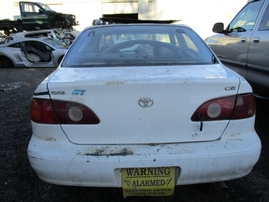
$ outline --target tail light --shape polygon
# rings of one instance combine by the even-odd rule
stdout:
[[[32,99],[31,110],[31,117],[32,121],[39,123],[50,124],[98,124],[100,121],[98,117],[96,115],[91,109],[84,105],[79,103],[54,100],[53,101],[46,99]]]
[[[256,112],[256,106],[255,99],[253,95],[254,94],[240,94],[242,95],[237,95],[229,97],[227,97],[211,100],[201,105],[195,112],[192,116],[191,119],[193,121],[203,121],[224,120],[231,120],[248,118],[253,116]]]

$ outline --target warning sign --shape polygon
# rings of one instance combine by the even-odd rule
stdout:
[[[156,168],[130,168],[122,169],[122,174],[123,196],[166,196],[173,195],[174,191],[175,179],[175,172],[173,167],[160,167]]]

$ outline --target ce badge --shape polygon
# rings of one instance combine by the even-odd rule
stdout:
[[[141,97],[138,101],[138,104],[142,107],[144,108],[151,107],[154,103],[152,99],[147,97],[143,97],[142,99]]]

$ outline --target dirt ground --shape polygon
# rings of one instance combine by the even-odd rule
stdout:
[[[50,68],[25,68],[21,69],[0,69],[0,136],[1,140],[0,155],[0,160],[1,164],[0,169],[0,201],[11,202],[45,201],[52,202],[64,201],[77,202],[91,201],[95,202],[110,201],[110,202],[127,201],[150,202],[148,201],[165,202],[184,201],[191,202],[204,201],[208,202],[212,201],[217,202],[238,202],[242,201],[247,202],[262,202],[269,201],[269,173],[269,152],[268,148],[269,140],[269,102],[257,99],[257,105],[258,109],[256,121],[256,130],[262,141],[263,147],[260,159],[252,171],[248,176],[238,179],[226,182],[226,187],[219,183],[182,186],[176,187],[175,194],[169,197],[132,197],[124,199],[122,196],[122,190],[118,188],[105,188],[73,187],[61,186],[48,184],[40,180],[36,175],[30,166],[27,156],[27,146],[31,136],[31,129],[29,113],[30,111],[30,103],[32,95],[37,86],[48,74],[54,70]]]

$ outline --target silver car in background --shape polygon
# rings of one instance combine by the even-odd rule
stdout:
[[[214,32],[219,33],[205,39],[206,42],[212,49],[216,53],[218,57],[225,65],[234,70],[247,79],[252,86],[257,97],[258,96],[263,96],[269,98],[269,0],[256,0],[254,1],[249,1],[235,17],[225,30],[223,23],[216,23],[213,28]]]

